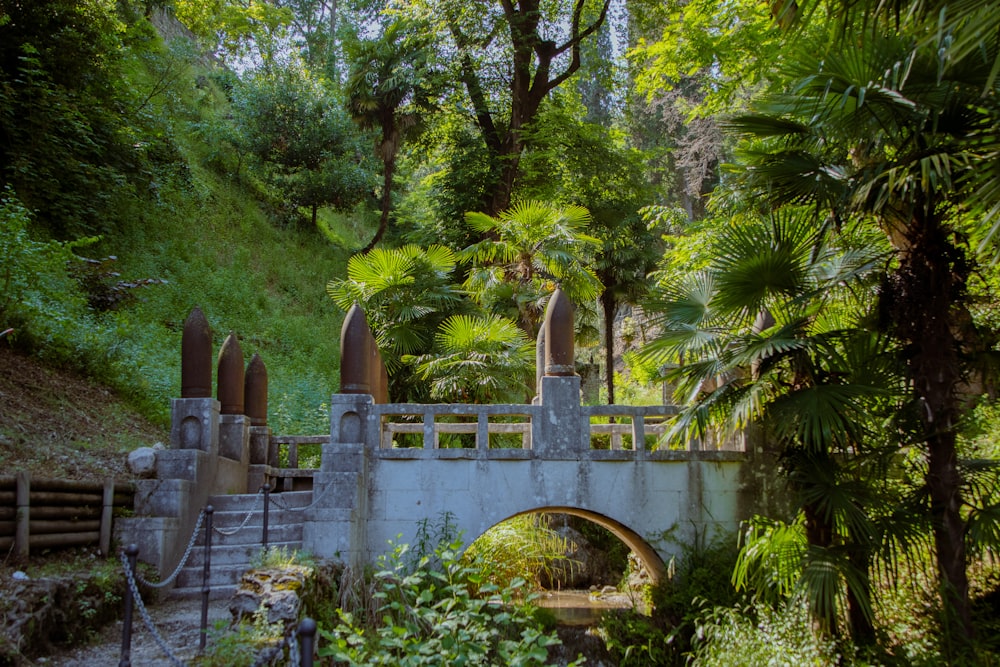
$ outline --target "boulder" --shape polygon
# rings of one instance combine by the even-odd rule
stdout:
[[[129,453],[127,461],[128,469],[135,475],[139,477],[151,477],[155,474],[156,466],[156,450],[151,447],[140,447]]]

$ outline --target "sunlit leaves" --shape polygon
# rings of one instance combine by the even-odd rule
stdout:
[[[589,260],[599,242],[584,232],[591,217],[585,208],[574,206],[558,207],[535,201],[520,202],[496,217],[474,212],[466,214],[466,221],[471,227],[488,236],[486,240],[465,249],[461,256],[474,264],[464,285],[474,298],[488,309],[517,319],[529,334],[534,335],[548,296],[559,285],[575,305],[595,299],[600,290],[600,283],[589,265]]]
[[[446,402],[481,403],[508,401],[521,402],[528,387],[527,381],[534,369],[535,346],[513,322],[495,315],[486,317],[455,315],[444,321],[435,336],[435,353],[403,359],[416,364],[418,374],[430,384],[431,398]]]

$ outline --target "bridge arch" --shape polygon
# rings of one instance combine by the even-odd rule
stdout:
[[[663,560],[654,548],[639,534],[621,522],[597,512],[572,506],[546,506],[518,512],[506,517],[490,526],[487,530],[516,517],[537,514],[565,514],[585,519],[607,530],[624,543],[638,558],[645,568],[654,583],[658,583],[665,575],[666,568]],[[474,537],[469,536],[470,544],[487,532],[485,531]]]

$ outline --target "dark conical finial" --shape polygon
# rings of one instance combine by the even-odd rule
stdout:
[[[200,308],[194,307],[185,321],[182,334],[181,351],[181,398],[210,398],[212,394],[212,332],[207,320]]]
[[[557,288],[550,299],[547,308],[543,326],[545,330],[544,336],[545,342],[545,374],[553,376],[571,376],[575,374],[573,305],[561,290]]]
[[[546,351],[545,342],[545,328],[544,321],[542,325],[539,329],[536,339],[536,388],[536,392],[540,392],[541,378],[544,374],[545,368]]]
[[[379,393],[375,401],[380,404],[384,404],[389,402],[389,382],[386,365],[379,357]]]
[[[231,332],[224,341],[218,356],[217,385],[218,399],[221,404],[220,414],[244,414],[244,394],[245,388],[244,377],[243,354],[236,335]]]
[[[256,352],[246,368],[244,390],[246,414],[250,419],[251,426],[266,426],[267,420],[268,394],[267,396],[268,379],[265,365]]]
[[[340,393],[349,394],[371,394],[370,376],[368,367],[370,356],[369,342],[372,337],[363,310],[355,303],[348,312],[342,325],[340,345],[341,359],[341,372]]]

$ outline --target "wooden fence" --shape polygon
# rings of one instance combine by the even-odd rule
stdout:
[[[31,549],[97,545],[104,555],[108,555],[111,547],[112,523],[115,509],[133,509],[134,485],[108,479],[104,483],[40,478],[32,479],[29,473],[20,472],[15,476],[0,477],[0,550],[7,551],[13,547],[14,553],[21,559],[28,558]]]

